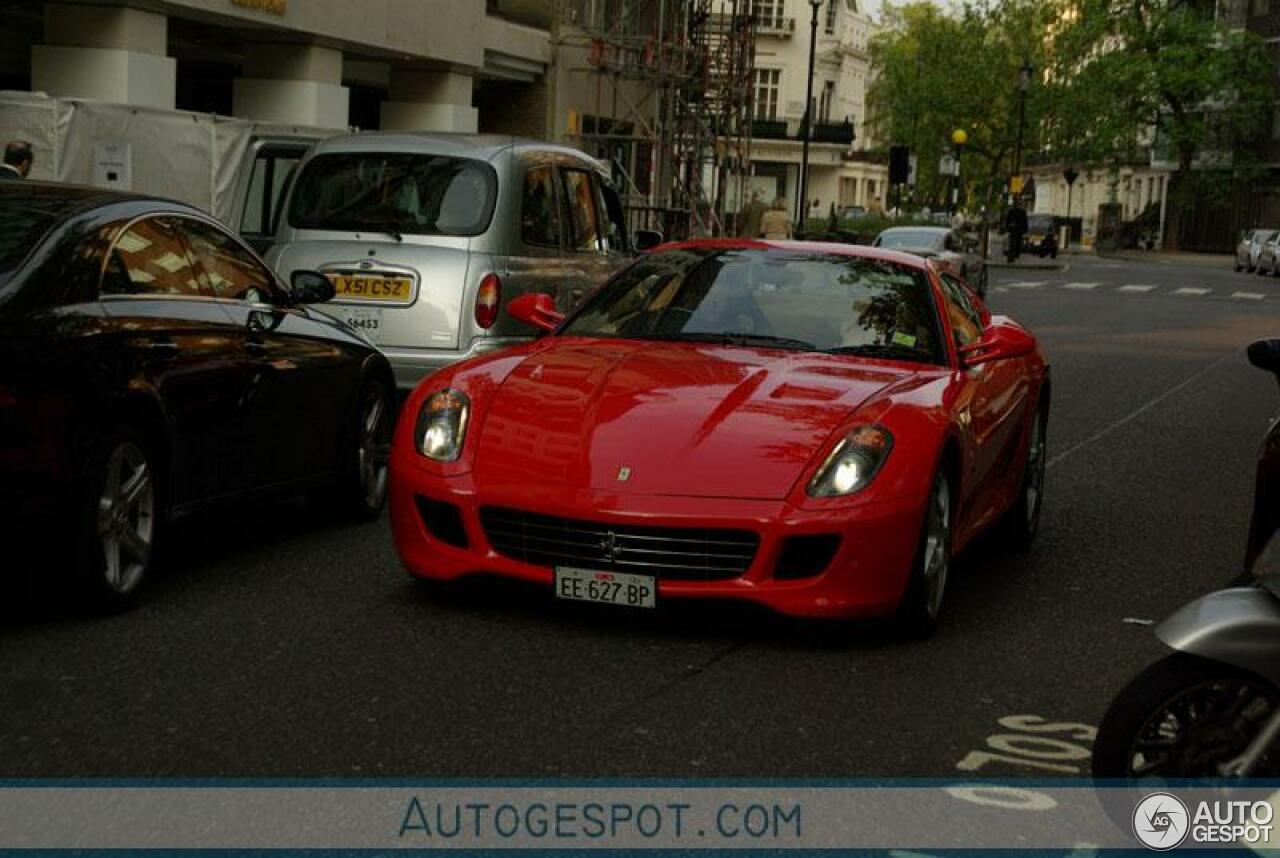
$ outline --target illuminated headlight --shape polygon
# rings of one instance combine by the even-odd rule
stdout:
[[[884,428],[876,426],[863,426],[853,430],[837,444],[808,485],[807,490],[810,496],[821,498],[846,496],[865,488],[872,480],[889,455],[893,441],[891,434]]]
[[[441,462],[455,461],[461,453],[470,409],[470,399],[462,392],[446,388],[431,395],[423,403],[418,414],[415,432],[415,443],[419,452],[426,457]]]

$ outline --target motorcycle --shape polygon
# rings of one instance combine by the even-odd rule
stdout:
[[[1186,604],[1155,628],[1156,637],[1174,652],[1141,671],[1114,699],[1101,722],[1095,742],[1092,771],[1097,778],[1235,778],[1280,776],[1280,541],[1275,478],[1280,450],[1280,420],[1273,423],[1260,459],[1245,576],[1232,585]],[[1252,364],[1280,376],[1280,339],[1255,342],[1248,350]]]

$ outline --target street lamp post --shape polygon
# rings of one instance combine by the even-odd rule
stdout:
[[[802,121],[802,158],[800,170],[796,231],[803,231],[805,219],[809,208],[808,193],[808,179],[809,145],[812,134],[812,121],[813,83],[816,49],[816,38],[819,10],[824,0],[808,0],[811,7],[811,37],[809,50],[805,108]]]
[[[1030,87],[1032,76],[1034,70],[1029,59],[1025,59],[1019,69],[1019,78],[1018,82],[1019,94],[1019,112],[1015,158],[1014,175],[1018,183],[1018,193],[1021,194],[1021,176],[1023,139],[1025,122],[1025,112],[1027,93]]]
[[[953,144],[953,154],[954,162],[950,179],[949,214],[954,217],[957,208],[959,193],[960,163],[963,147],[967,141],[967,132],[963,129],[955,129],[950,137]]]
[[[1074,166],[1068,166],[1063,173],[1064,179],[1068,185],[1068,195],[1066,217],[1067,220],[1068,238],[1071,234],[1071,228],[1070,223],[1072,203],[1072,195],[1074,183],[1080,175]]]

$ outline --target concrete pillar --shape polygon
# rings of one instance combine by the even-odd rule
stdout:
[[[478,127],[478,110],[472,106],[472,79],[469,75],[447,72],[432,72],[401,70],[393,70],[391,78],[390,98],[381,105],[381,125],[383,130],[418,130],[475,133]]]
[[[347,128],[349,116],[349,90],[342,86],[343,56],[341,51],[316,45],[253,43],[247,47],[244,62],[245,76],[235,80],[233,86],[233,112],[235,116],[253,120],[334,128]]]
[[[50,3],[45,6],[44,44],[32,47],[32,89],[55,96],[92,99],[108,102],[173,109],[175,103],[176,81],[176,60],[167,57],[167,19],[166,15],[124,7]]]

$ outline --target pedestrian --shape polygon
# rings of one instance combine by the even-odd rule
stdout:
[[[768,207],[760,200],[758,191],[752,191],[749,202],[739,211],[739,227],[738,232],[740,237],[751,238],[759,237],[761,233],[761,221]]]
[[[792,237],[792,224],[787,215],[787,204],[785,198],[779,197],[775,199],[770,209],[763,214],[760,230],[760,235],[767,239],[788,239]]]
[[[1020,256],[1022,251],[1023,239],[1028,227],[1027,213],[1016,198],[1006,213],[1004,220],[1004,226],[1008,236],[1008,240],[1006,256],[1009,262],[1015,262]]]
[[[14,140],[7,144],[4,154],[3,162],[0,166],[0,180],[18,180],[25,179],[28,175],[33,162],[33,156],[31,144],[21,140]]]

